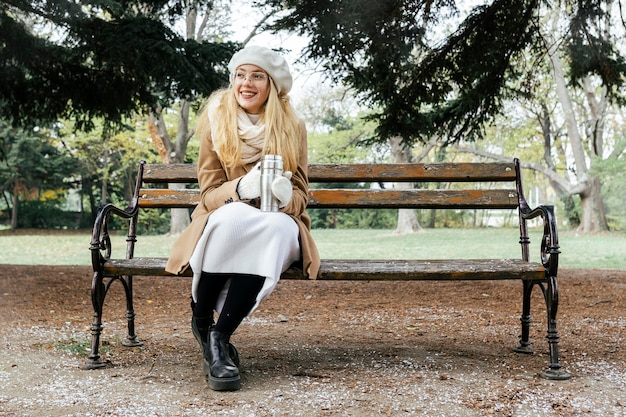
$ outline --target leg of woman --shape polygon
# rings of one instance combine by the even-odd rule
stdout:
[[[230,274],[222,273],[212,273],[202,272],[198,286],[197,297],[197,301],[193,308],[193,314],[198,317],[209,317],[212,319],[217,300],[224,286],[230,277]]]
[[[263,286],[266,278],[257,275],[245,274],[235,274],[231,276],[231,283],[221,312],[214,330],[224,333],[230,337],[234,332],[246,316],[250,313],[256,302],[257,297]]]
[[[192,302],[192,317],[191,326],[194,335],[204,352],[207,341],[209,330],[214,324],[214,312],[217,300],[224,286],[230,277],[228,274],[221,274],[202,272],[198,286],[197,297],[197,302]]]
[[[217,391],[228,390],[237,390],[240,386],[240,377],[238,367],[233,361],[229,353],[229,339],[241,322],[250,312],[256,303],[256,299],[262,288],[265,278],[257,275],[235,274],[231,276],[230,286],[221,312],[215,327],[209,330],[209,336],[205,351],[204,371],[207,376],[209,387]]]

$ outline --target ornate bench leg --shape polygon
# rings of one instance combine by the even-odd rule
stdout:
[[[118,280],[123,284],[126,297],[126,316],[128,323],[128,334],[122,345],[130,347],[143,346],[142,342],[138,341],[135,332],[134,323],[135,313],[133,307],[132,280],[132,276],[125,277],[119,276],[114,277],[105,285],[103,275],[100,271],[95,271],[92,282],[92,302],[94,310],[94,317],[91,329],[92,340],[91,341],[91,349],[86,366],[87,369],[98,369],[106,366],[106,363],[101,361],[99,352],[100,344],[100,338],[103,327],[102,322],[102,314],[105,297],[108,291],[108,287],[113,281]]]
[[[552,380],[566,380],[570,378],[570,374],[561,369],[561,365],[559,361],[558,341],[559,339],[556,322],[556,319],[558,307],[558,290],[556,277],[549,277],[547,288],[544,292],[548,316],[548,322],[547,339],[549,344],[550,358],[550,363],[549,368],[544,370],[541,374],[544,378]]]
[[[125,279],[121,279],[124,284],[126,299],[126,315],[128,326],[128,333],[125,340],[121,344],[127,347],[135,347],[142,346],[144,342],[140,342],[137,338],[137,336],[135,333],[135,322],[134,324],[135,314],[133,304],[133,298],[132,279],[133,277],[129,275]]]
[[[104,367],[105,363],[100,360],[99,348],[100,342],[100,337],[102,329],[102,312],[104,300],[106,293],[106,288],[103,282],[103,278],[100,272],[96,271],[93,276],[92,283],[92,302],[94,310],[94,317],[91,329],[92,340],[91,341],[91,351],[88,357],[89,360],[86,365],[86,369],[96,369]]]
[[[515,352],[527,354],[532,354],[533,352],[529,338],[530,338],[530,331],[531,317],[530,313],[531,307],[531,300],[532,290],[535,284],[533,281],[523,281],[523,303],[522,314],[520,318],[521,324],[521,328],[520,345],[513,349]]]

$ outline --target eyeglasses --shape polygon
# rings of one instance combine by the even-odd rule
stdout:
[[[235,74],[235,80],[242,82],[249,81],[252,83],[259,84],[264,82],[267,80],[268,76],[263,73],[258,72],[254,72],[246,74],[247,73],[237,71]]]

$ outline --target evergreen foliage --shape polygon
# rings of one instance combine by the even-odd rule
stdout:
[[[339,80],[355,88],[373,108],[380,110],[371,117],[379,123],[377,137],[381,142],[398,135],[408,143],[426,140],[437,133],[446,145],[462,138],[470,140],[481,137],[483,127],[501,110],[504,97],[525,92],[508,88],[506,83],[521,76],[513,63],[523,61],[529,46],[539,42],[538,23],[541,7],[568,7],[571,11],[571,23],[569,56],[578,64],[573,69],[573,83],[585,75],[594,74],[600,76],[606,86],[614,92],[626,82],[624,59],[609,40],[599,33],[586,30],[598,15],[609,13],[607,0],[571,0],[558,3],[547,0],[495,0],[475,8],[451,35],[440,41],[433,29],[442,27],[443,22],[457,13],[457,2],[453,0],[365,0],[357,2],[349,0],[266,0],[265,4],[285,11],[285,15],[272,27],[277,30],[292,30],[311,38],[306,50],[307,57],[317,60]]]
[[[184,5],[180,2],[129,0],[111,1],[89,0],[74,2],[69,0],[41,1],[9,0],[0,4],[0,79],[0,118],[15,124],[30,125],[55,121],[60,118],[76,119],[78,129],[91,129],[94,118],[100,118],[113,123],[120,123],[125,117],[160,105],[165,106],[176,98],[196,94],[207,94],[227,82],[226,65],[237,45],[233,43],[200,43],[182,38],[162,21],[162,7],[167,10],[167,18],[173,22],[182,12]]]

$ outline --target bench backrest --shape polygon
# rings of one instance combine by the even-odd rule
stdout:
[[[423,164],[311,164],[308,169],[310,188],[309,208],[384,208],[513,209],[519,206],[522,191],[519,176],[519,166],[513,161],[509,163],[447,163]],[[145,164],[140,172],[139,206],[147,208],[194,208],[199,202],[199,190],[192,188],[169,189],[153,188],[150,184],[176,183],[197,184],[196,164]],[[316,188],[316,184],[341,183],[374,183],[375,187],[354,189],[338,188]],[[413,183],[414,187],[392,188],[389,183]]]

